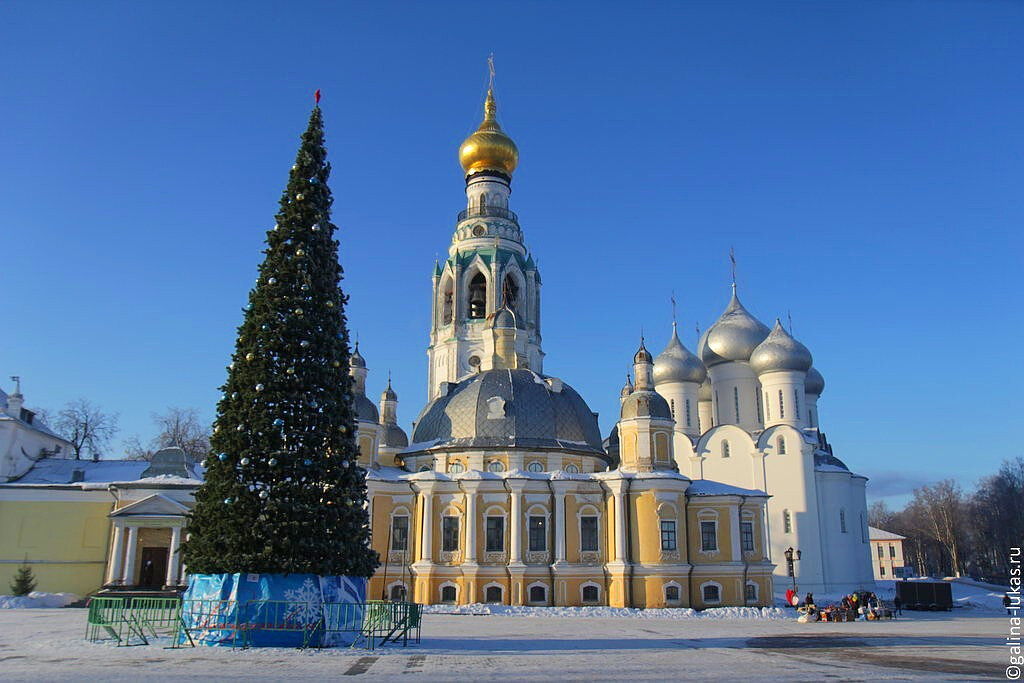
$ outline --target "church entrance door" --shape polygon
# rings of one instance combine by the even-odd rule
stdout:
[[[160,589],[163,585],[167,568],[167,562],[168,548],[144,547],[141,552],[141,561],[139,583],[139,587],[146,588]]]

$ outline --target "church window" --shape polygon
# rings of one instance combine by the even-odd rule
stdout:
[[[690,399],[685,399],[686,424],[687,427],[692,427],[691,403]]]
[[[475,355],[471,355],[468,360],[468,365],[478,371],[481,363],[479,356]]]
[[[499,586],[487,586],[485,594],[485,603],[503,603],[503,589]]]
[[[675,520],[663,520],[660,522],[661,532],[661,549],[664,551],[673,551],[677,549],[676,528],[676,524]]]
[[[481,225],[475,225],[472,230],[472,235],[475,237],[480,237],[486,235],[486,230],[485,226]],[[480,207],[484,206],[484,198],[481,194],[480,201]]]
[[[728,441],[722,441],[722,458],[729,458],[731,455],[731,451],[730,446]]]
[[[799,419],[800,411],[800,407],[799,390],[794,390],[794,414],[798,420]]]
[[[503,286],[503,301],[511,310],[517,314],[519,313],[519,288],[515,280],[512,275],[506,275]]]
[[[547,550],[547,534],[546,525],[547,519],[543,516],[530,516],[528,521],[529,531],[529,550],[532,552],[541,552]]]
[[[770,404],[767,392],[765,392],[764,397],[764,406],[766,413],[766,419],[771,420]]]
[[[468,317],[471,319],[482,319],[486,317],[486,281],[485,277],[482,273],[478,273],[470,280],[469,291],[469,313]]]
[[[792,519],[790,511],[784,509],[783,514],[783,523],[784,533],[792,533]]]
[[[812,410],[808,409],[808,419],[810,426],[815,427],[817,426],[814,414]]]
[[[734,407],[737,424],[740,422],[740,411],[738,391],[738,387],[734,387],[733,395],[734,401]]]
[[[714,521],[700,521],[701,541],[701,550],[705,552],[718,551],[717,538],[717,523]]]
[[[598,516],[582,516],[580,520],[581,552],[595,552],[599,550]]]
[[[486,552],[500,552],[504,550],[504,517],[496,516],[488,516],[486,519]]]
[[[676,412],[674,399],[670,399],[670,409],[672,417],[675,421],[676,417]]]
[[[578,466],[572,463],[568,463],[564,468],[564,472],[574,474],[579,472]]]
[[[458,550],[459,544],[459,518],[455,516],[442,516],[442,552],[454,552]]]
[[[390,599],[393,601],[405,601],[407,592],[405,586],[401,584],[396,584],[391,587],[390,592]]]
[[[600,591],[598,586],[594,585],[585,585],[582,589],[582,602],[587,603],[597,603],[600,599]]]
[[[542,603],[547,601],[547,591],[545,586],[538,585],[530,586],[529,593],[529,601],[533,603]]]
[[[404,515],[402,516],[396,516],[392,518],[391,550],[400,551],[404,551],[408,549],[408,539],[409,517]]]
[[[741,544],[743,552],[752,552],[755,550],[754,541],[754,525],[752,521],[744,521],[740,523]]]
[[[499,473],[505,470],[504,464],[501,461],[495,460],[488,463],[487,468],[488,471],[494,473]]]
[[[665,587],[665,598],[666,602],[678,602],[680,599],[680,591],[679,586],[673,585],[669,585]]]
[[[455,603],[457,599],[457,590],[454,585],[441,586],[441,602],[446,603]]]
[[[715,424],[721,424],[720,403],[717,388],[714,393],[714,410],[715,416],[714,420]]]
[[[755,388],[754,391],[755,397],[757,418],[759,423],[763,424],[764,422],[763,408],[761,400],[761,392]]]
[[[777,439],[777,453],[781,455],[786,454],[786,445],[784,437],[780,436]]]
[[[446,288],[443,294],[442,305],[442,324],[447,325],[452,323],[453,313],[453,292],[451,282],[446,283]]]
[[[544,471],[544,466],[541,462],[537,461],[533,461],[528,464],[527,469],[530,472],[535,473],[539,473]]]
[[[779,418],[784,420],[785,415],[783,395],[783,391],[781,389],[778,391],[779,409]]]
[[[720,587],[716,584],[705,584],[702,589],[703,602],[708,603],[719,603],[721,599],[720,596]]]
[[[449,473],[454,474],[462,473],[464,470],[464,466],[461,462],[455,461],[457,462],[452,462],[449,466]]]
[[[839,513],[841,532],[843,533],[847,533],[847,526],[846,519],[845,510],[841,509]]]
[[[747,583],[745,586],[745,603],[752,603],[757,601],[757,585],[753,583]]]

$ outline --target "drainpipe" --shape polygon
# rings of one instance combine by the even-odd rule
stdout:
[[[691,559],[691,545],[689,537],[689,519],[688,515],[689,497],[684,491],[684,512],[683,516],[684,522],[684,528],[686,552],[686,561],[689,566],[687,580],[688,607],[693,609],[692,577],[694,569]]]
[[[748,496],[740,495],[741,500],[738,513],[740,528],[736,530],[740,533],[740,553],[744,568],[743,571],[743,579],[741,588],[743,597],[744,606],[746,606],[746,585],[748,576],[749,564],[743,549],[742,540],[742,536],[743,510]]]
[[[555,595],[557,587],[555,581],[555,577],[551,562],[547,563],[551,588],[548,598],[549,606],[555,606]],[[546,480],[550,493],[550,507],[551,517],[557,525],[559,520],[554,519],[554,512],[556,508],[555,499],[555,493],[549,476]],[[557,531],[552,524],[549,530],[549,539],[552,558],[554,555],[554,540],[557,536]],[[562,520],[563,526],[566,523]]]

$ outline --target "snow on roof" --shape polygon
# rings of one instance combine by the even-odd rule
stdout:
[[[173,484],[198,484],[202,480],[164,475],[141,479],[141,475],[150,465],[148,461],[125,460],[101,460],[97,461],[54,458],[46,458],[39,461],[25,474],[10,484],[25,485],[97,484],[137,482],[162,485]],[[82,474],[80,481],[73,481],[75,470],[80,470]]]
[[[734,486],[715,481],[703,479],[699,479],[693,481],[687,491],[687,495],[692,496],[718,496],[729,495],[755,497],[769,497],[767,493],[761,490],[747,489]]]
[[[869,539],[872,541],[899,540],[904,540],[906,537],[871,526],[869,526]]]

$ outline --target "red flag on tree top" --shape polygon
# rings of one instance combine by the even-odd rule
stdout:
[[[318,106],[321,97],[321,93],[320,89],[317,89],[314,95],[315,98],[315,102]]]

